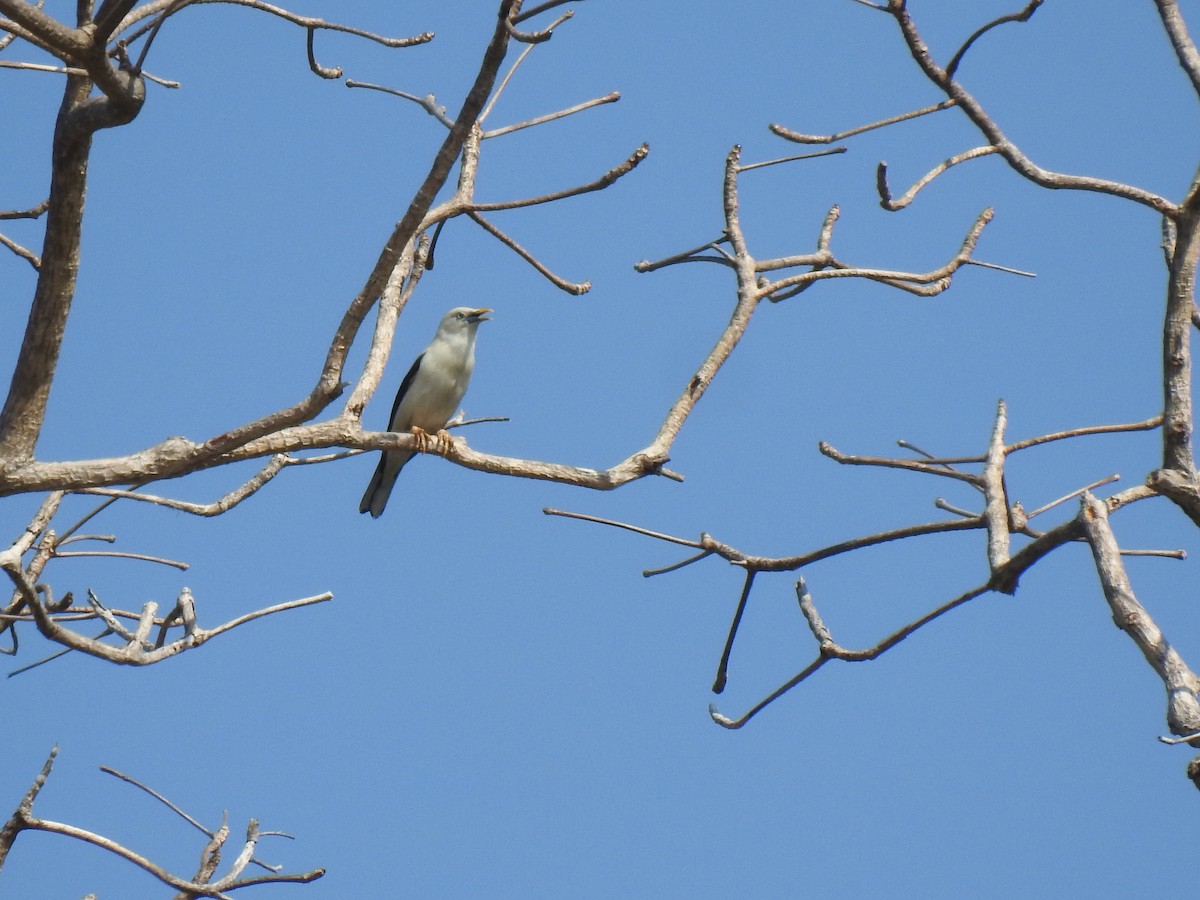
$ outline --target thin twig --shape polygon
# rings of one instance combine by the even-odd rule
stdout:
[[[709,549],[705,549],[699,553],[672,564],[660,568],[643,570],[642,575],[647,578],[669,573],[675,571],[702,560],[716,551]]]
[[[712,692],[719,694],[723,692],[727,682],[728,666],[735,638],[745,611],[749,596],[752,589],[756,573],[755,569],[749,569],[746,574],[742,590],[735,611],[719,663],[715,679],[712,688]]]
[[[3,245],[19,257],[26,260],[32,267],[36,271],[40,271],[42,263],[40,256],[27,249],[22,245],[12,240],[2,233],[0,233],[0,245]]]
[[[880,466],[936,475],[966,482],[975,485],[979,485],[979,475],[959,471],[948,466],[949,462],[984,462],[982,458],[974,457],[935,459],[924,461],[904,459],[843,454],[827,442],[821,441],[818,446],[819,452],[840,464],[849,465]]]
[[[0,60],[0,67],[13,69],[54,73],[82,76],[87,76],[87,70],[75,67],[67,67],[18,61]]]
[[[511,20],[514,25],[525,21],[551,9],[564,5],[569,2],[579,2],[579,0],[546,0],[548,1],[526,10],[524,10],[515,16]]]
[[[620,92],[614,91],[608,94],[553,113],[548,114],[518,123],[500,127],[483,133],[482,139],[489,139],[501,136],[524,129],[560,119],[597,106],[615,102],[621,99]]]
[[[1009,455],[1022,450],[1045,443],[1077,437],[1090,435],[1152,430],[1159,427],[1162,423],[1161,414],[1139,422],[1108,425],[1089,426],[1061,431],[1028,439],[1010,444],[1005,448],[1005,453]]]
[[[923,116],[949,108],[957,104],[951,99],[923,108],[829,135],[813,135],[801,133],[777,124],[772,124],[767,127],[777,135],[793,142],[807,144],[816,144],[831,143],[866,132]]]
[[[446,108],[437,104],[435,96],[431,93],[421,97],[390,87],[370,83],[347,79],[344,84],[349,88],[363,88],[387,93],[410,101],[422,107],[427,113],[435,118],[447,128],[451,128],[454,123],[446,114]]]
[[[585,293],[591,289],[590,280],[578,283],[568,281],[558,276],[552,272],[529,252],[506,233],[494,225],[478,213],[471,210],[467,215],[485,230],[511,249],[532,266],[549,281],[563,291],[577,296]]]
[[[980,267],[1015,275],[1023,277],[1033,278],[1038,277],[1036,273],[994,263],[987,262],[973,258],[964,261],[964,264]]]
[[[788,156],[755,163],[738,165],[738,172],[744,172],[794,161],[812,159],[826,156],[844,154],[848,148],[844,147],[839,147],[811,153]]]
[[[1019,12],[1002,16],[982,26],[971,35],[967,39],[955,54],[945,68],[947,77],[953,77],[967,52],[976,41],[990,30],[1003,24],[1014,22],[1026,22],[1042,4],[1045,0],[1032,0],[1027,6]]]
[[[471,203],[468,211],[481,212],[522,208],[539,205],[604,189],[632,171],[645,159],[649,152],[649,145],[644,143],[624,161],[593,181],[583,185],[530,198],[488,203]]]
[[[607,525],[668,542],[690,547],[699,548],[703,546],[702,542],[676,537],[614,520],[585,514],[550,508],[543,508],[543,513],[547,515],[563,517]]]
[[[715,706],[709,705],[710,716],[718,724],[729,729],[740,729],[765,708],[806,680],[829,661],[836,658],[851,662],[873,660],[902,641],[914,632],[956,608],[983,594],[989,589],[985,585],[969,591],[940,606],[889,635],[871,648],[855,651],[847,650],[831,642],[822,645],[820,652],[815,660],[737,719],[732,719],[720,713]]]
[[[87,557],[101,557],[131,559],[150,562],[164,565],[185,571],[190,568],[188,563],[136,552],[120,551],[55,551],[54,558]]]
[[[99,770],[136,787],[154,798],[171,810],[199,831],[211,839],[216,839],[216,834],[163,795],[141,782],[109,766],[101,765]],[[283,866],[267,864],[257,859],[251,859],[252,863],[266,870],[273,872],[278,872],[282,870]],[[277,832],[272,833],[277,835],[290,838],[292,836]]]
[[[1050,509],[1067,501],[1078,497],[1085,492],[1093,491],[1094,489],[1119,480],[1119,474],[1114,474],[1100,479],[1060,497],[1028,513],[1026,518],[1031,519]]]
[[[876,184],[881,206],[890,211],[897,211],[907,207],[922,189],[950,168],[967,161],[999,152],[995,146],[986,145],[960,153],[948,158],[921,177],[900,197],[894,198],[891,194],[887,179],[887,163],[882,161],[877,166]]]
[[[727,236],[723,236],[691,249],[654,262],[643,260],[634,265],[635,271],[642,273],[648,273],[674,264],[702,259],[706,261],[718,262],[725,265],[733,265],[728,258],[697,258],[696,254],[709,250],[717,250],[719,245],[728,241]]]

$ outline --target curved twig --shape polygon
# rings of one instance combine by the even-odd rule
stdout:
[[[891,195],[887,180],[887,163],[882,161],[878,164],[876,182],[881,206],[890,211],[896,211],[907,207],[922,189],[940,175],[952,167],[969,160],[999,152],[994,146],[986,145],[951,156],[932,169],[919,179],[899,198],[895,198]]]

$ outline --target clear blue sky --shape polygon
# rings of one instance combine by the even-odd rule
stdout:
[[[898,437],[946,455],[983,452],[998,397],[1009,402],[1010,438],[1155,415],[1164,281],[1156,216],[1107,197],[1037,191],[991,157],[951,171],[901,214],[878,209],[873,167],[886,158],[897,187],[981,140],[954,111],[848,141],[848,154],[745,174],[742,218],[757,256],[809,251],[830,204],[843,206],[833,248],[847,262],[924,270],[946,261],[981,208],[998,210],[977,249],[980,258],[1038,273],[1032,280],[974,268],[932,301],[857,282],[831,283],[759,312],[743,343],[684,429],[670,463],[687,481],[645,480],[608,495],[477,474],[431,458],[413,462],[378,522],[356,513],[374,458],[290,470],[236,511],[212,522],[145,506],[115,506],[92,524],[124,548],[188,561],[187,573],[131,561],[58,560],[46,574],[58,592],[91,588],[112,606],[168,605],[187,584],[207,626],[271,603],[331,590],[335,601],[250,625],[166,664],[133,671],[72,655],[2,684],[7,739],[1,808],[13,808],[56,741],[63,750],[36,812],[107,834],[184,874],[193,871],[203,839],[149,798],[97,771],[105,763],[148,783],[212,826],[227,808],[236,835],[251,815],[297,839],[264,839],[259,856],[292,870],[329,869],[313,887],[249,890],[248,897],[1140,897],[1193,855],[1197,795],[1183,775],[1188,749],[1164,747],[1163,688],[1111,619],[1084,546],[1063,549],[1026,576],[1015,598],[986,595],[869,665],[831,665],[738,732],[709,720],[710,686],[742,575],[716,560],[646,581],[640,571],[679,560],[687,551],[630,534],[541,515],[543,506],[563,507],[691,537],[705,530],[753,554],[784,555],[939,516],[933,498],[976,506],[972,491],[912,474],[839,467],[816,452],[821,439],[848,453],[893,454]],[[719,234],[721,162],[736,142],[749,162],[797,152],[765,126],[834,132],[941,99],[917,72],[888,17],[849,1],[662,4],[592,1],[529,59],[490,121],[520,121],[619,89],[620,103],[487,144],[479,172],[481,200],[537,194],[590,180],[648,140],[650,159],[610,191],[492,218],[562,276],[595,284],[582,299],[563,294],[470,222],[453,223],[400,326],[391,365],[366,420],[383,428],[394,388],[449,306],[490,305],[466,412],[512,417],[466,434],[480,450],[605,468],[644,445],[730,316],[733,277],[714,265],[636,275],[632,264],[690,248]],[[301,31],[262,14],[216,5],[186,9],[159,35],[147,67],[183,89],[155,87],[134,125],[96,137],[80,287],[38,456],[58,460],[124,454],[178,433],[202,440],[308,392],[343,307],[360,287],[444,134],[416,105],[311,76]],[[1197,107],[1150,4],[1050,2],[1030,22],[994,31],[970,55],[960,75],[1016,142],[1045,167],[1122,179],[1178,199],[1196,169]],[[862,647],[986,577],[984,539],[977,533],[905,542],[811,566],[804,575],[839,641]],[[317,35],[322,63],[457,108],[490,33],[494,4],[300,3],[289,8],[393,35],[438,32],[430,46],[394,51],[344,35]],[[1191,559],[1130,561],[1134,589],[1191,663],[1199,665],[1195,530],[1165,501],[1148,501],[1113,519],[1125,546],[1186,548]],[[718,707],[735,716],[803,667],[814,653],[787,574],[759,578]],[[166,896],[130,865],[62,838],[23,834],[0,881],[6,898]],[[44,196],[59,75],[0,72],[0,208],[29,207]],[[1115,471],[1133,485],[1157,464],[1156,434],[1060,444],[1013,459],[1007,486],[1029,509]],[[1018,4],[911,3],[940,60],[982,22]],[[0,252],[0,359],[11,365],[34,276],[26,263]],[[245,466],[155,488],[189,500],[213,500],[255,470]],[[3,541],[18,534],[38,498],[5,500]],[[26,630],[15,667],[48,651]],[[37,247],[37,227],[5,223],[4,233]],[[63,528],[94,504],[76,497],[64,508]],[[14,45],[6,58],[40,58]]]

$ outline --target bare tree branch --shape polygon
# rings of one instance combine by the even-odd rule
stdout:
[[[1179,63],[1187,75],[1198,97],[1200,97],[1200,55],[1179,10],[1177,0],[1154,0],[1158,13],[1176,54]]]
[[[397,96],[415,103],[436,119],[447,128],[452,128],[454,123],[446,114],[446,107],[437,104],[436,99],[433,94],[428,94],[422,98],[397,89],[348,79],[345,83],[348,88],[360,88],[378,91]]]
[[[471,212],[483,212],[521,208],[548,203],[606,188],[636,168],[649,154],[649,144],[642,144],[625,160],[595,180],[584,185],[545,194],[535,197],[516,200],[487,203],[471,203],[466,209]]]
[[[686,539],[605,518],[547,508],[543,512],[615,527],[700,551],[679,562],[642,573],[647,576],[668,573],[715,555],[747,571],[712,687],[715,694],[725,690],[733,644],[758,573],[796,571],[831,557],[891,541],[956,531],[986,529],[986,551],[989,579],[945,602],[864,650],[849,650],[835,643],[816,609],[803,577],[796,585],[800,607],[820,648],[816,659],[736,720],[709,708],[714,720],[725,727],[739,728],[767,706],[812,676],[829,660],[861,661],[873,659],[900,643],[908,635],[959,606],[987,592],[1015,593],[1021,576],[1044,557],[1067,543],[1088,539],[1082,513],[1043,533],[1028,528],[1028,520],[1075,496],[1091,497],[1090,489],[1117,479],[1111,475],[1025,514],[1019,503],[1010,502],[1005,481],[1005,465],[1008,454],[1071,437],[1144,430],[1158,426],[1158,418],[1136,423],[1075,428],[1006,445],[1007,407],[999,402],[985,455],[941,459],[905,440],[898,443],[924,457],[920,460],[846,456],[822,441],[820,451],[839,463],[888,467],[964,481],[984,493],[985,508],[981,515],[955,508],[939,499],[936,504],[955,513],[960,518],[916,525],[865,535],[794,556],[766,557],[751,555],[703,533],[696,539]],[[1099,502],[1106,515],[1132,502],[1154,496],[1151,488],[1142,486]],[[1183,559],[1182,550],[1114,551],[1118,555],[1151,555]],[[1014,552],[1010,545],[1015,534],[1030,540]],[[963,471],[954,466],[968,463],[981,467],[978,473]]]
[[[0,233],[0,244],[6,247],[19,257],[25,259],[32,267],[36,271],[41,269],[41,258],[31,251],[7,237],[6,235]]]
[[[1108,194],[1147,206],[1164,215],[1176,217],[1179,210],[1176,205],[1155,193],[1106,179],[1060,173],[1045,169],[1035,163],[1008,138],[969,91],[954,78],[954,72],[941,67],[934,61],[903,0],[889,0],[887,9],[899,25],[904,41],[917,64],[931,82],[944,92],[968,117],[996,150],[1019,174],[1038,185],[1052,189],[1082,190]],[[1031,13],[1037,7],[1031,3],[1026,9]],[[1005,17],[992,24],[1012,19]]]
[[[123,646],[112,645],[99,638],[88,637],[63,626],[60,615],[48,608],[49,604],[43,602],[29,572],[10,556],[0,558],[0,563],[16,587],[21,605],[28,609],[39,631],[46,638],[74,650],[118,664],[142,666],[154,664],[177,654],[200,646],[216,636],[254,620],[277,613],[330,600],[333,595],[328,592],[310,597],[280,603],[242,615],[212,629],[201,628],[195,623],[194,600],[188,588],[183,589],[172,612],[164,618],[156,618],[157,603],[147,602],[138,618],[138,631],[134,634],[118,623],[114,615],[89,591],[89,600],[93,618],[101,618],[107,626],[105,634],[114,633],[126,640]],[[169,643],[163,643],[166,630],[178,621],[184,625],[184,634]],[[153,646],[148,644],[147,633],[152,626],[160,629],[159,642]],[[20,610],[16,608],[4,611],[10,617]]]
[[[484,229],[514,251],[559,289],[574,295],[582,295],[591,289],[591,283],[587,281],[577,283],[566,281],[552,272],[512,238],[476,212],[468,212],[469,217]]]
[[[798,132],[778,124],[772,124],[768,126],[773,133],[790,141],[807,144],[833,143],[863,133],[913,119],[946,109],[956,105],[956,100],[950,99],[933,105],[839,132],[829,135],[811,135]]]
[[[246,841],[225,875],[212,882],[220,857],[219,849],[230,833],[226,824],[216,832],[209,831],[161,795],[132,779],[106,767],[103,770],[139,787],[161,801],[211,838],[196,878],[191,880],[175,875],[162,866],[109,838],[75,826],[33,816],[33,803],[50,774],[59,749],[55,745],[42,769],[13,814],[0,830],[0,866],[1,868],[15,839],[22,831],[39,831],[66,836],[90,844],[131,862],[150,875],[189,898],[209,897],[221,898],[236,890],[261,884],[278,883],[309,883],[324,876],[323,868],[295,874],[280,873],[276,868],[257,863],[269,870],[269,874],[246,878],[240,877],[246,866],[255,859],[253,854],[261,833],[257,821],[251,818],[247,828]]]
[[[347,34],[365,39],[389,48],[404,48],[424,44],[433,40],[434,34],[429,32],[403,37],[389,37],[354,27],[314,17],[303,16],[262,0],[153,0],[131,11],[118,26],[115,33],[124,34],[140,22],[165,15],[170,16],[189,6],[217,3],[240,6],[269,14],[305,29],[310,39],[315,30],[325,30]],[[123,38],[127,44],[132,44],[151,31],[154,26],[153,21]]]
[[[614,91],[605,95],[556,112],[536,117],[532,119],[483,132],[482,139],[489,139],[499,137],[510,133],[561,119],[597,106],[617,102],[621,97],[620,92]]]
[[[965,55],[975,42],[990,30],[1004,24],[1014,22],[1027,22],[1045,0],[1032,0],[1023,9],[1015,13],[999,17],[976,30],[964,43],[954,55],[946,67],[946,75],[952,79]]]
[[[1140,422],[1093,426],[1088,426],[1066,430],[1022,440],[1008,445],[1005,450],[1006,456],[1017,452],[1046,443],[1084,436],[1102,434],[1112,434],[1137,431],[1152,430],[1162,425],[1162,415],[1156,415]]]
[[[1130,637],[1163,682],[1167,693],[1167,719],[1169,730],[1178,735],[1200,732],[1200,704],[1197,700],[1197,693],[1200,689],[1200,678],[1188,666],[1168,641],[1135,596],[1121,559],[1117,542],[1109,524],[1107,506],[1089,494],[1085,494],[1081,502],[1080,517],[1083,531],[1091,547],[1102,589],[1112,611],[1114,623]]]
[[[881,206],[890,211],[900,210],[908,206],[916,196],[919,191],[948,169],[963,162],[998,152],[995,147],[988,145],[963,152],[947,159],[920,178],[900,198],[894,198],[890,192],[887,181],[887,163],[881,161],[877,168],[877,189],[880,196]]]
[[[729,729],[739,729],[772,703],[805,681],[832,659],[841,659],[845,661],[871,661],[893,647],[912,633],[985,592],[985,586],[973,589],[936,608],[929,613],[897,630],[872,647],[862,650],[847,650],[834,642],[812,603],[805,581],[801,577],[796,587],[801,609],[819,643],[819,654],[815,660],[737,719],[732,719],[720,713],[713,704],[709,708],[710,715],[717,724]]]

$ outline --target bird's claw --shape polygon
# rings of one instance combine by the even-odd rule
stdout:
[[[454,451],[454,438],[444,429],[440,429],[436,434],[432,435],[417,426],[413,426],[410,430],[414,440],[414,449],[421,453],[432,453],[443,456],[449,456]]]
[[[433,438],[433,452],[445,457],[450,455],[455,448],[454,439],[446,429],[440,429]]]
[[[424,453],[429,452],[432,439],[428,433],[418,426],[413,426],[410,431],[414,439],[414,448],[417,452]]]

